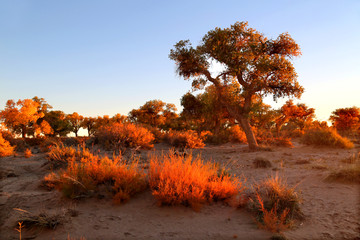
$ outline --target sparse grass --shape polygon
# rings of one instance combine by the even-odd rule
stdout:
[[[242,183],[234,179],[227,175],[222,174],[218,177],[218,170],[214,164],[203,162],[200,157],[193,159],[192,155],[188,155],[184,158],[173,153],[172,151],[160,157],[151,156],[149,174],[149,181],[152,193],[161,205],[181,205],[190,206],[195,210],[199,210],[202,205],[214,201],[222,201],[230,199],[242,191],[243,189]]]
[[[273,232],[280,232],[291,226],[294,219],[301,219],[303,215],[300,209],[300,204],[301,200],[298,194],[295,190],[295,187],[290,187],[276,175],[275,177],[271,177],[256,185],[255,186],[255,193],[249,202],[249,208],[256,214],[256,218],[259,226]]]
[[[33,214],[25,210],[21,209],[15,208],[16,211],[21,214],[21,215],[17,222],[22,224],[22,228],[26,228],[30,229],[35,227],[45,229],[43,228],[52,229],[56,229],[57,226],[62,224],[65,217],[61,214],[49,214],[45,212],[42,212],[38,214]]]
[[[307,130],[302,138],[303,143],[308,145],[323,146],[335,147],[349,149],[354,147],[354,144],[348,139],[339,135],[336,131],[336,130],[329,128],[317,128],[313,129]]]
[[[354,153],[350,155],[350,156],[346,158],[341,160],[341,162],[348,164],[355,164],[360,161],[360,152],[356,153]]]
[[[51,173],[44,177],[43,184],[45,186],[49,189],[54,188],[61,190],[66,197],[72,198],[76,198],[92,196],[96,192],[98,192],[100,184],[101,185],[109,186],[114,196],[114,202],[119,203],[129,200],[131,196],[143,191],[147,188],[147,183],[145,174],[138,166],[137,162],[133,162],[132,164],[127,164],[123,161],[121,156],[113,156],[113,160],[106,156],[102,157],[91,154],[88,149],[84,148],[75,150],[67,160],[68,161],[67,168],[57,173]]]
[[[1,132],[0,134],[0,157],[4,157],[13,155],[14,153],[14,147],[12,147],[8,141],[3,138]]]
[[[32,153],[30,149],[28,148],[27,148],[24,153],[25,158],[30,158],[32,155]]]
[[[353,183],[360,184],[360,164],[353,164],[355,165],[347,166],[338,170],[335,170],[330,173],[327,177],[326,180],[333,182],[349,183]]]
[[[272,165],[270,161],[262,157],[256,157],[253,162],[254,167],[257,168],[268,168],[272,167]]]

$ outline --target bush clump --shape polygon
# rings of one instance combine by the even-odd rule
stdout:
[[[199,134],[196,132],[192,130],[183,131],[183,132],[171,130],[166,134],[165,138],[169,144],[175,147],[184,148],[201,148],[205,146],[204,142],[203,142],[205,138],[209,133],[210,132],[203,132]]]
[[[268,168],[272,167],[272,165],[270,161],[262,157],[256,157],[253,162],[254,167],[257,168]]]
[[[324,146],[335,147],[349,149],[354,147],[354,144],[348,139],[339,135],[336,131],[335,129],[327,128],[313,128],[315,129],[311,129],[307,130],[302,138],[302,142],[307,145]]]
[[[85,149],[74,149],[75,153],[71,156],[67,158],[67,168],[59,171],[58,173],[51,173],[46,176],[43,181],[43,185],[50,189],[55,188],[61,190],[66,197],[73,198],[92,196],[92,194],[99,191],[99,186],[104,185],[110,187],[113,194],[114,202],[119,203],[124,202],[130,199],[130,197],[146,189],[148,185],[145,174],[138,166],[137,162],[133,162],[132,164],[127,164],[123,161],[121,156],[114,156],[112,160],[106,156],[102,157],[91,154],[88,149],[84,148]]]
[[[344,183],[351,183],[360,184],[360,164],[353,164],[353,165],[342,168],[335,171],[333,171],[327,176],[326,180],[331,181],[339,182]]]
[[[104,126],[97,131],[95,135],[98,140],[98,142],[107,148],[113,150],[118,151],[123,151],[127,148],[140,148],[149,149],[153,147],[152,143],[154,139],[153,134],[147,129],[143,127],[130,123],[112,123],[112,124]]]
[[[152,190],[152,193],[161,205],[180,205],[191,206],[194,210],[198,210],[203,204],[215,201],[222,201],[230,199],[242,191],[242,183],[222,173],[218,174],[218,170],[214,164],[209,163],[205,163],[199,158],[193,159],[191,155],[186,156],[185,158],[174,154],[174,152],[169,152],[169,153],[160,157],[155,156],[151,156],[149,174],[149,183]]]
[[[303,218],[303,215],[300,209],[300,204],[301,200],[294,188],[289,186],[277,176],[266,179],[266,180],[255,186],[255,195],[250,199],[249,204],[250,209],[255,212],[258,225],[262,228],[275,232],[280,232],[291,226],[293,220]]]
[[[14,151],[14,147],[12,147],[8,141],[3,138],[1,132],[0,135],[0,157],[4,157],[8,156],[13,155]]]

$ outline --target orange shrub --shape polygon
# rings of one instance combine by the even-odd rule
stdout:
[[[306,131],[302,139],[302,142],[307,145],[324,146],[343,148],[349,149],[354,147],[354,145],[348,138],[340,136],[336,131],[335,129],[327,128],[313,128],[315,129],[310,129]]]
[[[43,184],[49,188],[54,187],[62,191],[65,196],[71,198],[90,196],[94,193],[99,191],[99,186],[104,185],[111,186],[114,197],[114,202],[119,203],[127,201],[132,196],[146,189],[147,185],[145,174],[141,169],[140,171],[136,162],[129,165],[123,162],[121,156],[115,156],[111,159],[107,157],[102,157],[90,154],[83,154],[90,152],[85,148],[82,150],[79,149],[75,150],[75,157],[69,158],[67,169],[61,171],[57,174],[51,173],[44,177]]]
[[[160,204],[171,205],[181,205],[190,206],[197,211],[203,204],[208,203],[214,200],[217,201],[228,200],[238,194],[242,189],[242,183],[222,173],[218,176],[218,171],[214,164],[209,163],[205,163],[199,158],[193,159],[191,155],[189,155],[184,158],[173,153],[175,152],[169,152],[169,153],[160,157],[155,156],[151,156],[149,174],[149,183],[153,194]]]
[[[245,133],[241,128],[239,125],[234,125],[229,129],[230,133],[230,141],[234,142],[245,143],[247,142],[247,139]]]
[[[95,135],[101,144],[115,150],[122,150],[129,147],[132,148],[138,147],[147,149],[153,147],[152,141],[154,140],[154,136],[150,131],[143,127],[130,123],[113,123],[102,127]]]
[[[27,148],[24,153],[25,158],[30,158],[32,155],[32,153],[30,149],[28,148]]]
[[[165,137],[169,144],[176,147],[187,148],[201,148],[205,146],[203,142],[205,137],[210,133],[208,132],[203,132],[200,134],[192,130],[188,130],[183,132],[178,131],[170,130],[166,135]]]
[[[3,138],[1,132],[0,134],[0,157],[4,157],[12,155],[14,152],[14,147],[11,146],[10,143]]]

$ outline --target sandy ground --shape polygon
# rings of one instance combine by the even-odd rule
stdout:
[[[21,156],[0,158],[0,240],[11,239],[19,239],[19,235],[14,229],[21,214],[13,208],[19,208],[34,213],[45,212],[49,214],[60,214],[63,218],[63,223],[54,230],[34,229],[23,231],[23,239],[63,239],[84,237],[88,240],[95,239],[269,239],[274,234],[257,228],[252,216],[244,209],[238,209],[220,204],[205,206],[198,213],[187,207],[159,207],[149,191],[139,195],[122,205],[114,205],[110,199],[85,199],[76,201],[64,199],[58,191],[47,191],[39,186],[41,180],[49,171],[43,165],[47,162],[45,154],[39,153],[28,159]],[[352,184],[330,183],[324,180],[330,171],[346,165],[342,160],[359,151],[359,148],[344,150],[324,148],[317,148],[295,144],[295,148],[275,148],[270,152],[247,152],[247,145],[235,144],[227,144],[218,146],[208,146],[202,149],[193,150],[193,155],[200,154],[205,160],[214,161],[229,168],[231,173],[245,177],[249,187],[255,182],[277,174],[286,179],[290,186],[297,185],[297,191],[301,193],[303,200],[301,207],[306,219],[292,229],[285,231],[284,235],[289,239],[360,239],[360,184]],[[256,157],[262,157],[271,161],[274,167],[265,169],[255,169],[252,163]],[[159,152],[168,150],[168,146],[159,143],[153,151]],[[141,159],[146,162],[148,151],[141,151]]]

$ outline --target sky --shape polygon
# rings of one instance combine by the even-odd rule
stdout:
[[[217,27],[226,28],[238,21],[247,21],[250,27],[254,28],[269,38],[275,38],[283,32],[288,32],[302,48],[302,56],[293,60],[298,77],[298,81],[306,89],[301,99],[297,101],[315,109],[317,120],[328,120],[331,112],[338,108],[360,106],[360,0],[309,0],[295,1],[289,0],[237,1],[196,1],[154,1],[150,0],[117,1],[67,0],[57,1],[39,0],[35,1],[11,0],[0,0],[0,110],[4,108],[8,99],[18,100],[36,96],[44,98],[56,110],[61,110],[67,113],[77,112],[84,116],[96,116],[121,114],[126,115],[134,108],[138,108],[147,101],[157,99],[174,104],[180,109],[180,98],[191,89],[191,82],[185,80],[176,75],[175,63],[168,58],[170,50],[178,41],[188,39],[196,46],[207,32]],[[288,99],[279,100],[274,103],[270,97],[264,101],[277,109]]]

